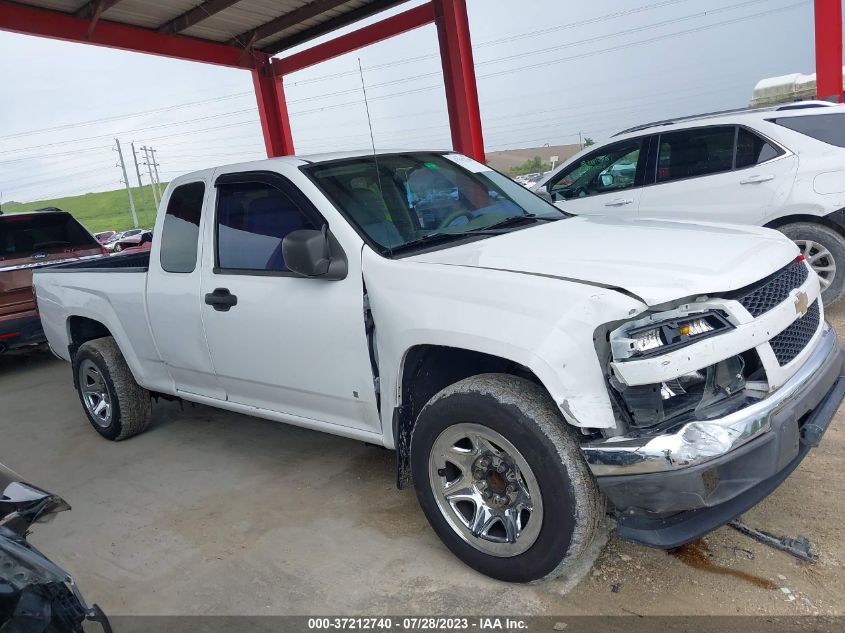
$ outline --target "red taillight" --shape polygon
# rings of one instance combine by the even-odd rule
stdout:
[[[803,254],[799,254],[796,258],[796,262],[802,262],[805,260],[805,256]]]
[[[101,246],[101,253],[104,255],[109,255],[110,253],[110,251],[106,248]]]
[[[17,337],[21,335],[21,332],[12,332],[10,333],[0,334],[0,339],[9,339]]]

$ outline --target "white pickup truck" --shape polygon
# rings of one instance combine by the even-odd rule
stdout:
[[[151,251],[37,270],[34,281],[44,329],[54,354],[72,363],[74,381],[92,427],[109,440],[123,440],[148,428],[152,397],[177,398],[353,438],[396,450],[399,487],[412,481],[426,516],[446,546],[470,566],[499,580],[530,581],[555,576],[586,549],[606,508],[616,516],[619,536],[664,549],[688,542],[736,517],[774,490],[820,440],[844,395],[843,356],[834,331],[824,322],[818,279],[790,240],[771,229],[569,216],[499,173],[456,153],[388,152],[281,158],[198,171],[173,180],[163,197]]]

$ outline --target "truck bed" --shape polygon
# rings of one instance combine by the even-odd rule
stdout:
[[[149,252],[139,252],[65,264],[34,271],[34,281],[43,328],[56,354],[69,361],[72,331],[82,318],[101,323],[117,341],[129,363],[136,371],[135,377],[139,384],[159,386],[145,374],[153,367],[162,375],[157,365],[159,358],[148,324],[145,295],[148,276]]]
[[[96,272],[147,273],[149,265],[150,251],[122,254],[112,256],[57,265],[49,268],[49,273],[78,272]]]

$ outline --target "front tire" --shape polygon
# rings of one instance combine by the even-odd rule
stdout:
[[[151,417],[151,402],[150,393],[138,385],[115,341],[111,336],[86,342],[81,345],[74,357],[73,368],[77,390],[87,417],[96,431],[109,440],[120,441],[141,433],[148,428]]]
[[[819,276],[822,290],[822,300],[825,305],[830,305],[839,300],[845,292],[845,240],[838,232],[823,225],[806,222],[783,225],[779,230],[795,242],[810,265]]]
[[[485,374],[465,379],[437,393],[420,412],[411,441],[411,466],[418,500],[432,527],[444,543],[462,561],[483,574],[508,582],[528,582],[556,577],[591,544],[604,511],[604,500],[583,458],[581,450],[547,393],[539,386],[527,380],[509,375]]]

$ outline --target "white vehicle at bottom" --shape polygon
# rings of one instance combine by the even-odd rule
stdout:
[[[589,545],[606,510],[616,515],[620,537],[659,547],[675,547],[718,527],[764,498],[782,482],[820,440],[844,395],[843,356],[835,333],[824,320],[819,281],[792,242],[771,229],[569,216],[501,174],[454,152],[388,152],[281,158],[203,170],[176,178],[164,194],[151,251],[38,270],[34,282],[44,329],[55,354],[72,363],[74,383],[91,426],[106,439],[124,440],[146,429],[153,415],[151,397],[178,398],[395,448],[399,487],[412,483],[430,524],[450,550],[476,570],[505,581],[530,581],[556,576]]]
[[[569,213],[743,224],[776,228],[795,241],[822,281],[824,303],[830,304],[845,294],[845,106],[824,102],[803,102],[753,110],[741,110],[679,118],[638,126],[622,132],[574,156],[532,188],[549,195],[558,206]]]

